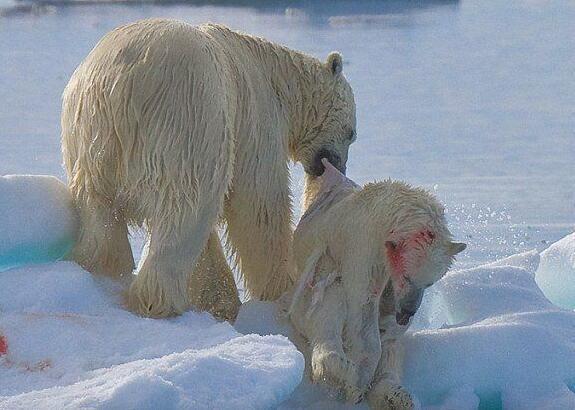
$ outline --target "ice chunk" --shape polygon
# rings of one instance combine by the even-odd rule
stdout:
[[[456,325],[467,322],[486,318],[496,314],[501,314],[533,308],[547,308],[551,306],[535,283],[533,274],[538,261],[538,255],[531,251],[511,256],[476,268],[451,271],[438,282],[426,291],[422,304],[414,319],[411,330],[438,328],[448,325]]]
[[[575,232],[554,243],[551,246],[541,253],[541,261],[538,269],[536,273],[536,279],[539,286],[548,298],[557,305],[566,308],[575,309]]]
[[[66,186],[56,178],[51,176],[29,175],[0,176],[0,271],[27,263],[37,263],[57,260],[66,254],[73,244],[78,227],[78,221],[71,197]]]

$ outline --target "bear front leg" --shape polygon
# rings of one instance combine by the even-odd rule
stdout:
[[[362,390],[367,390],[371,384],[374,378],[381,358],[382,349],[378,324],[378,300],[375,298],[367,303],[363,304],[354,300],[348,301],[348,321],[346,328],[347,346],[349,346],[347,353],[351,360],[358,363],[359,379],[358,384]]]
[[[258,300],[276,300],[290,288],[295,275],[295,270],[292,252],[293,231],[291,225],[291,202],[287,169],[284,174],[271,178],[272,182],[267,181],[270,171],[260,171],[266,180],[258,186],[256,181],[235,181],[226,203],[225,213],[230,243],[238,258],[239,266],[250,296]]]
[[[189,308],[188,284],[190,272],[194,270],[200,255],[206,246],[209,235],[216,223],[217,217],[217,209],[210,205],[210,201],[204,201],[204,206],[198,207],[197,211],[189,208],[184,209],[172,220],[157,220],[150,223],[151,233],[147,254],[141,263],[137,277],[133,281],[128,293],[128,307],[134,312],[146,317],[167,317],[181,314]]]
[[[410,393],[404,388],[400,384],[403,349],[400,343],[397,339],[382,340],[382,353],[381,357],[373,384],[367,395],[367,401],[370,409],[401,410],[409,410],[415,408],[414,401]]]
[[[360,373],[356,364],[348,358],[343,348],[343,331],[347,315],[346,310],[346,304],[342,287],[338,284],[333,284],[324,290],[325,294],[322,300],[316,304],[308,307],[308,311],[301,314],[305,317],[302,328],[305,335],[310,341],[311,353],[311,381],[324,383],[338,391],[340,396],[345,400],[355,403],[359,401],[365,391],[360,385]]]
[[[131,247],[129,242],[127,225],[121,213],[102,203],[91,203],[89,204],[76,204],[79,210],[81,227],[78,238],[74,247],[67,258],[76,262],[88,271],[94,274],[100,274],[118,278],[126,275],[130,275],[135,267]]]
[[[234,321],[238,313],[241,303],[239,299],[238,292],[234,278],[233,273],[228,264],[217,233],[213,230],[209,238],[206,246],[189,280],[189,290],[190,302],[196,309],[209,312],[218,319],[230,321]]]
[[[361,399],[363,392],[358,386],[359,379],[358,370],[355,364],[346,357],[339,343],[330,340],[320,343],[316,343],[313,347],[311,357],[311,378],[313,382],[320,382],[338,390],[342,399],[356,404]]]
[[[415,404],[411,395],[408,391],[399,384],[384,379],[376,383],[371,389],[367,396],[367,401],[370,409],[385,410],[411,410],[415,408]]]

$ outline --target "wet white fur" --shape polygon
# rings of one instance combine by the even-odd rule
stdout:
[[[341,72],[341,56],[333,52],[325,62],[270,42],[217,25],[192,26],[175,20],[150,19],[123,26],[106,34],[76,70],[64,92],[61,124],[64,162],[72,192],[81,215],[82,226],[79,240],[71,257],[91,272],[117,276],[131,274],[134,265],[127,234],[127,223],[145,226],[149,231],[148,252],[129,291],[129,307],[142,315],[159,317],[182,313],[190,303],[232,319],[240,302],[217,235],[218,223],[226,223],[226,236],[252,298],[274,300],[292,284],[294,272],[292,252],[291,203],[288,166],[290,160],[302,162],[308,168],[319,148],[328,147],[346,160],[350,131],[355,129],[355,108],[352,91]]]
[[[356,401],[365,396],[373,408],[409,408],[413,405],[411,397],[401,386],[401,344],[398,340],[408,327],[395,323],[395,299],[403,293],[395,286],[386,252],[385,242],[391,239],[400,240],[424,229],[434,231],[435,238],[425,251],[423,263],[409,275],[415,283],[427,283],[437,281],[448,269],[453,259],[453,247],[444,216],[443,208],[435,198],[424,190],[413,188],[401,182],[386,181],[368,184],[361,189],[328,166],[325,175],[313,182],[316,186],[312,190],[314,197],[295,232],[294,241],[294,252],[301,277],[292,294],[289,318],[292,324],[302,337],[312,380],[323,382],[339,389],[347,400]],[[334,274],[339,278],[333,281]]]

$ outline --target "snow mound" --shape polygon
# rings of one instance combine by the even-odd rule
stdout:
[[[145,319],[135,316],[121,308],[121,287],[107,280],[95,278],[70,261],[9,270],[0,274],[0,401],[0,409],[39,408],[165,408],[169,409],[202,408],[267,408],[276,406],[290,394],[300,381],[303,370],[303,357],[284,336],[239,335],[228,323],[218,323],[209,314],[189,312],[180,317],[166,320]]]
[[[570,309],[575,309],[575,232],[553,244],[541,253],[541,262],[536,273],[536,279],[538,284],[548,298],[559,306]]]
[[[239,408],[266,408],[281,401],[291,392],[290,387],[300,379],[293,377],[294,360],[293,347],[287,339],[277,336],[261,337],[250,334],[210,348],[198,350],[191,349],[154,359],[144,359],[89,372],[86,380],[62,387],[55,387],[14,396],[5,400],[0,399],[0,406],[11,409],[42,408],[62,409],[67,408],[167,409],[200,408],[234,409]]]
[[[280,311],[275,303],[271,302],[252,301],[248,301],[241,306],[239,313],[234,325],[235,329],[240,332],[246,334],[255,333],[261,335],[281,334],[295,341],[293,331],[291,327],[281,316]],[[304,377],[291,396],[278,407],[279,410],[296,409],[312,409],[333,410],[351,408],[355,408],[368,409],[364,402],[354,407],[336,400],[336,396],[333,392],[321,385],[311,383],[308,377]]]
[[[537,250],[534,249],[529,251],[509,256],[484,265],[482,267],[504,267],[506,266],[523,268],[533,275],[534,275],[538,268],[540,263],[540,256]]]
[[[78,228],[78,221],[71,197],[66,186],[56,178],[51,176],[14,175],[0,177],[0,271],[26,263],[46,262],[56,260],[65,255],[72,245]]]

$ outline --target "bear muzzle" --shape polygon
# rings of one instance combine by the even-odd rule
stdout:
[[[412,288],[408,294],[400,299],[396,307],[396,323],[401,326],[407,326],[412,316],[414,316],[418,309],[421,304],[424,292],[423,289]]]
[[[336,168],[345,176],[346,170],[346,163],[342,159],[340,155],[332,150],[325,148],[321,148],[314,156],[311,165],[305,169],[306,173],[316,177],[320,176],[324,173],[325,169],[324,165],[322,163],[322,159],[325,158]]]

